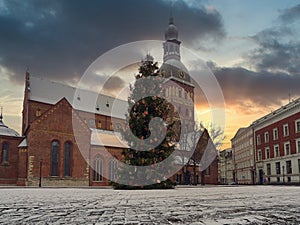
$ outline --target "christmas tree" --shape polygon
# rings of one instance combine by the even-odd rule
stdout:
[[[112,184],[117,189],[144,189],[167,188],[173,187],[173,183],[168,179],[171,171],[173,160],[171,155],[174,150],[174,145],[173,141],[174,133],[172,130],[172,124],[169,119],[170,111],[170,106],[166,100],[162,97],[162,86],[163,78],[160,74],[158,69],[157,62],[153,63],[153,56],[147,55],[146,59],[142,61],[139,72],[135,77],[136,79],[134,85],[130,86],[130,94],[128,98],[128,103],[129,107],[126,116],[126,127],[122,133],[123,138],[128,144],[130,148],[123,151],[123,163],[118,167],[117,176],[117,181]]]

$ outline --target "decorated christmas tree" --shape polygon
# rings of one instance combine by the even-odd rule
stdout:
[[[168,179],[171,171],[173,160],[171,155],[174,150],[172,124],[169,119],[170,110],[170,106],[166,100],[162,97],[162,86],[163,78],[160,74],[158,69],[157,62],[153,62],[153,56],[147,55],[146,59],[142,61],[139,72],[135,77],[136,79],[134,85],[130,86],[130,94],[128,98],[128,103],[129,107],[126,116],[126,126],[122,134],[123,138],[128,144],[130,148],[123,151],[123,163],[118,167],[117,176],[117,181],[112,185],[117,189],[144,189],[167,188],[173,187],[172,182]]]

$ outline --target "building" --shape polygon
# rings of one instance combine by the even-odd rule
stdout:
[[[234,168],[234,179],[235,183],[240,184],[255,184],[255,156],[253,140],[253,131],[252,127],[249,127],[245,128],[240,128],[235,135],[231,140],[233,156]]]
[[[254,134],[256,157],[256,174],[257,172],[256,182],[260,184],[269,183],[267,184],[294,183],[300,183],[300,97],[284,106],[253,122],[252,125]]]
[[[218,164],[219,170],[219,183],[222,184],[230,184],[234,183],[234,168],[233,157],[233,153],[231,148],[227,148],[229,149],[225,149],[219,152],[219,166]]]
[[[20,181],[18,185],[38,186],[41,178],[44,186],[100,186],[109,184],[109,174],[113,173],[114,167],[117,159],[120,159],[122,150],[127,147],[119,141],[113,132],[114,127],[120,126],[124,123],[124,119],[126,107],[126,102],[118,99],[88,91],[80,90],[80,96],[76,96],[75,92],[75,88],[44,79],[32,77],[27,72],[24,98],[23,117],[23,126],[22,135],[25,137],[19,147],[19,164],[23,166],[19,168]],[[90,112],[90,107],[84,107],[84,112],[76,102],[89,102],[93,95],[97,95],[97,100]],[[117,100],[122,106],[119,115],[114,114],[114,118],[110,116],[111,112],[112,106]],[[112,155],[107,155],[105,149]],[[112,120],[117,121],[113,125]]]
[[[193,84],[187,68],[185,66],[181,61],[180,48],[181,43],[178,39],[178,30],[174,23],[173,19],[174,18],[170,17],[168,27],[165,33],[165,41],[163,44],[164,53],[163,58],[163,63],[160,68],[160,72],[166,80],[163,87],[165,96],[172,105],[174,107],[174,111],[171,117],[173,121],[181,121],[181,123],[177,125],[187,131],[191,131],[194,126],[194,86]]]
[[[0,184],[3,185],[9,185],[16,184],[18,180],[18,148],[17,148],[20,143],[22,139],[22,137],[15,131],[4,124],[3,119],[2,109],[1,108],[0,121]]]
[[[127,108],[127,102],[109,96],[85,90],[79,90],[73,87],[33,76],[26,72],[22,117],[22,137],[3,124],[1,115],[0,131],[1,157],[0,176],[0,184],[5,184],[25,186],[107,186],[114,177],[118,161],[122,159],[122,151],[129,147],[120,140],[117,131],[124,125]],[[189,128],[194,122],[193,86],[187,70],[180,60],[180,43],[177,39],[178,33],[177,29],[173,22],[173,18],[170,18],[169,26],[165,34],[166,41],[164,45],[164,62],[161,68],[162,75],[167,78],[163,88],[165,95],[175,107],[172,120],[178,121],[178,112],[183,112],[183,116],[178,124],[179,128]],[[204,178],[198,180],[204,183],[217,183],[217,164],[215,160],[206,172]],[[118,112],[112,114],[113,104],[118,104]],[[199,164],[197,166],[197,175],[200,176]]]
[[[171,117],[172,121],[175,121],[175,128],[177,132],[176,138],[179,142],[180,134],[179,135],[180,129],[186,133],[194,131],[195,122],[194,115],[194,86],[193,81],[189,74],[189,71],[181,61],[180,46],[181,43],[178,39],[178,30],[174,23],[172,15],[169,20],[169,24],[165,32],[165,41],[163,44],[164,53],[163,58],[163,63],[160,68],[160,72],[166,80],[163,86],[164,93],[167,100],[171,103],[174,108]],[[217,156],[211,163],[209,167],[202,170],[200,163],[201,159],[205,154],[205,150],[209,142],[209,136],[206,129],[199,139],[195,151],[198,156],[199,160],[194,164],[193,160],[187,160],[185,170],[181,170],[176,174],[174,179],[181,184],[199,184],[197,183],[206,184],[218,184],[218,178],[217,173],[218,169]],[[180,146],[179,148],[184,151],[184,147]]]

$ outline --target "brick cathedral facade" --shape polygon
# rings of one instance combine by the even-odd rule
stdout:
[[[82,91],[79,96],[75,88],[41,78],[33,77],[27,71],[25,79],[25,87],[22,116],[22,134],[6,135],[9,133],[0,134],[1,157],[0,172],[0,184],[27,186],[107,186],[113,178],[118,161],[122,161],[122,150],[128,148],[114,132],[124,125],[127,106],[126,102],[99,93],[93,109],[81,109],[76,102],[89,102],[95,93],[88,91]],[[175,106],[177,110],[183,111],[184,119],[180,127],[190,127],[194,125],[194,86],[186,68],[180,61],[179,42],[177,38],[177,30],[171,17],[168,29],[165,34],[166,40],[164,44],[164,63],[161,68],[161,72],[171,82],[166,82],[164,88],[165,95]],[[188,184],[192,183],[193,172],[197,177],[197,183],[217,184],[218,178],[217,158],[207,169],[201,173],[198,164],[196,170],[188,163],[183,170],[174,175],[173,180],[182,183]],[[203,155],[209,136],[208,133],[199,145],[198,151]],[[121,110],[112,117],[112,107],[117,102]],[[183,171],[190,173],[190,181],[183,177]],[[1,116],[0,128],[5,130],[9,129],[2,122]]]

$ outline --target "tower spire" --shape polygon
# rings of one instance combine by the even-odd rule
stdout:
[[[174,23],[173,14],[171,9],[170,13],[169,24],[165,32],[165,40],[166,40],[163,45],[164,51],[164,61],[168,60],[169,59],[173,59],[180,60],[180,43],[181,43],[178,39],[178,30]]]
[[[171,7],[169,20],[169,24],[174,24],[173,11],[172,13],[173,9],[172,11],[172,5]]]

